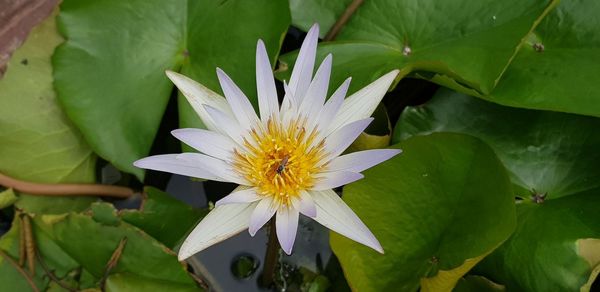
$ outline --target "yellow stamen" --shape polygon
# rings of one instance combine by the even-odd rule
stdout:
[[[273,119],[269,119],[266,124],[258,129],[254,129],[249,133],[252,141],[244,140],[245,150],[234,150],[234,167],[241,175],[245,177],[258,188],[258,193],[267,196],[272,196],[283,206],[290,206],[292,198],[299,196],[300,191],[311,188],[315,182],[313,174],[318,173],[320,168],[319,161],[324,157],[324,141],[315,141],[319,135],[316,129],[306,131],[307,118],[301,118],[291,121],[286,127]]]

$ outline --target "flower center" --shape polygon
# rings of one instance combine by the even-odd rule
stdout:
[[[318,164],[324,155],[324,140],[316,141],[318,134],[316,128],[309,132],[305,129],[306,119],[291,121],[287,126],[269,120],[266,126],[258,130],[253,129],[250,133],[253,141],[244,140],[245,151],[234,151],[234,167],[259,190],[259,194],[267,196],[274,196],[281,204],[289,205],[292,198],[298,195],[300,191],[312,187],[315,182],[314,174],[318,173],[322,167]]]

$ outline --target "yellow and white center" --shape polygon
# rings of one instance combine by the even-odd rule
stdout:
[[[259,195],[271,196],[280,204],[289,206],[292,198],[298,196],[300,191],[311,188],[315,182],[315,176],[324,166],[319,164],[325,155],[324,146],[324,140],[316,141],[318,134],[316,128],[307,133],[306,127],[306,119],[292,121],[286,127],[269,119],[266,126],[259,130],[253,129],[251,135],[254,141],[250,142],[246,138],[244,145],[247,148],[242,151],[235,150],[234,161],[234,168],[253,185],[257,187]]]

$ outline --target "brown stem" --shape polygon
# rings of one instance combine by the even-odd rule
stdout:
[[[33,195],[52,196],[104,196],[122,198],[127,198],[133,195],[134,191],[130,188],[119,186],[96,184],[53,184],[35,183],[16,179],[0,173],[0,185],[17,190],[17,191]]]
[[[0,250],[0,256],[4,257],[18,272],[22,275],[31,287],[34,292],[38,292],[40,291],[36,285],[35,284],[33,280],[28,274],[28,273],[21,268],[14,260],[1,249]]]
[[[324,39],[324,41],[330,41],[334,39],[353,14],[363,2],[365,0],[353,0],[348,6],[341,16],[331,28],[327,34]]]
[[[274,281],[275,267],[276,269],[278,255],[280,246],[277,240],[275,222],[274,218],[271,218],[269,225],[269,236],[267,248],[264,261],[263,272],[261,280],[261,284],[265,287],[271,286]]]
[[[35,275],[35,251],[36,253],[35,243],[33,235],[33,229],[32,231],[31,221],[30,217],[26,214],[22,214],[21,217],[22,221],[20,222],[22,223],[21,227],[24,231],[25,249],[25,253],[27,261],[29,271],[32,276]]]
[[[127,237],[123,237],[120,241],[117,247],[114,251],[106,265],[105,269],[104,274],[100,281],[100,285],[99,285],[101,290],[104,291],[104,289],[105,283],[112,270],[118,263],[125,247],[127,242]]]
[[[45,263],[38,249],[36,252],[36,256],[37,260],[40,264],[45,273],[49,278],[60,286],[64,289],[71,292],[75,292],[78,290],[62,282],[48,267]]]

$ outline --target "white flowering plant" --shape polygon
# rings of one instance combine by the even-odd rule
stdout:
[[[277,291],[596,291],[600,266],[599,155],[600,81],[600,27],[596,15],[600,5],[595,1],[520,0],[480,1],[243,0],[108,0],[10,1],[0,9],[0,268],[1,291],[204,291]]]

